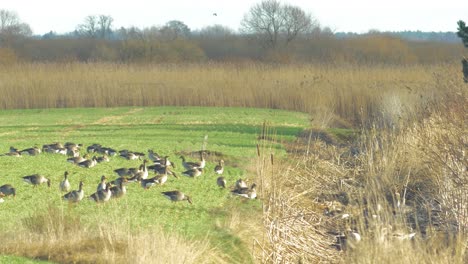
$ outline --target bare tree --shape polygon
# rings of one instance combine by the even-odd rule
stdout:
[[[102,38],[108,38],[111,36],[112,32],[112,27],[113,19],[111,16],[101,15],[100,14],[98,21],[98,28],[99,36]]]
[[[28,36],[32,35],[32,31],[29,25],[20,21],[19,17],[16,12],[11,11],[2,9],[0,9],[0,34],[5,35],[17,35]]]
[[[309,14],[304,11],[299,7],[288,5],[284,5],[276,0],[265,0],[253,6],[244,17],[241,23],[243,31],[249,34],[253,34],[258,37],[264,46],[272,48],[277,47],[281,40],[284,40],[285,46],[302,34],[308,33],[318,26],[318,22]]]
[[[91,15],[86,17],[83,24],[78,25],[77,30],[81,36],[85,36],[91,38],[109,38],[112,32],[112,27],[113,19],[111,16],[101,15],[97,16],[95,15]]]

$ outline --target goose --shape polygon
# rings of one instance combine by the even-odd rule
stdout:
[[[173,166],[171,167],[175,168],[175,164],[173,163],[169,160],[169,156],[164,156],[163,158],[156,161],[154,161],[154,166]]]
[[[218,165],[216,165],[214,169],[215,173],[219,175],[223,174],[224,170],[224,161],[222,160],[220,160]]]
[[[47,178],[41,175],[37,174],[35,174],[31,175],[22,177],[25,182],[29,184],[31,184],[35,187],[43,183],[47,183],[48,187],[50,187],[50,179]]]
[[[83,144],[78,144],[71,142],[66,142],[64,145],[65,148],[69,149],[73,149],[80,150],[81,148],[82,146],[83,148]]]
[[[217,180],[217,185],[222,188],[226,188],[226,181],[224,177],[218,177]]]
[[[232,194],[250,199],[255,199],[257,196],[255,188],[256,188],[256,183],[252,184],[251,188],[239,188],[232,191]]]
[[[110,190],[110,184],[107,184],[105,189],[103,190],[97,191],[97,192],[92,194],[89,198],[97,203],[106,202],[110,200],[112,194]]]
[[[198,177],[202,174],[203,170],[202,168],[193,168],[195,169],[188,170],[182,173],[182,175],[193,178]]]
[[[147,161],[145,158],[142,165],[140,165],[138,172],[137,172],[133,175],[135,176],[139,179],[147,179],[148,175],[148,170],[146,165]]]
[[[4,194],[6,196],[14,195],[12,196],[15,197],[16,195],[16,190],[13,186],[9,184],[5,184],[5,185],[0,186],[0,192]]]
[[[157,181],[157,184],[162,185],[166,183],[164,182],[167,182],[168,177],[168,173],[169,171],[167,167],[165,167],[164,173],[160,174],[155,177]],[[174,173],[172,173],[172,177],[173,175],[176,179],[177,177],[175,173]]]
[[[80,156],[76,157],[72,157],[67,159],[67,162],[74,164],[78,164],[84,161],[85,161],[90,157],[88,156],[90,155],[86,154],[82,157]]]
[[[108,162],[110,161],[109,156],[108,158],[107,154],[102,155],[104,156],[98,157],[97,157],[96,161],[98,162],[96,163]]]
[[[180,156],[181,160],[182,158],[182,163],[183,167],[187,170],[190,170],[196,168],[204,168],[206,164],[206,162],[204,158],[203,152],[201,152],[200,155],[200,161],[198,162],[186,162],[185,158],[184,156]]]
[[[134,152],[129,152],[121,154],[120,155],[120,156],[126,158],[128,160],[132,160],[141,159],[145,155],[144,153]]]
[[[191,204],[192,204],[192,201],[190,197],[181,192],[177,190],[173,190],[175,191],[170,191],[162,192],[163,196],[165,196],[165,197],[173,202],[181,201],[186,200]]]
[[[72,157],[79,157],[80,155],[79,149],[75,148],[67,148],[66,155]]]
[[[115,169],[114,172],[120,177],[128,176],[132,176],[139,171],[135,168],[118,168],[120,169]]]
[[[111,185],[115,186],[119,186],[121,182],[125,182],[125,183],[129,182],[129,179],[125,176],[121,177],[120,177],[110,182]]]
[[[64,180],[61,181],[59,186],[61,191],[64,192],[68,192],[71,186],[70,187],[70,182],[68,180],[68,175],[69,175],[68,171],[65,171],[64,174]]]
[[[84,194],[83,185],[84,185],[83,181],[80,181],[78,190],[74,190],[64,195],[62,198],[67,201],[71,203],[75,203],[79,202],[84,198]]]
[[[151,177],[153,178],[145,179],[141,179],[140,182],[141,186],[146,190],[155,185],[158,184],[158,180],[157,177]]]
[[[5,197],[5,193],[4,195],[1,191],[0,194],[0,203],[3,203],[4,201],[3,197]]]
[[[98,144],[95,143],[91,145],[87,147],[87,152],[89,153],[93,153],[98,152],[98,151],[102,146],[99,144]]]
[[[42,151],[45,152],[52,153],[56,153],[58,149],[63,149],[64,147],[61,143],[57,142],[50,144],[46,144],[42,146]]]
[[[241,179],[238,179],[235,184],[235,189],[247,188],[247,185],[245,181]]]
[[[118,152],[114,149],[107,147],[101,147],[97,152],[104,155],[108,155],[115,156],[117,153]]]
[[[86,160],[79,163],[78,164],[79,167],[85,168],[89,168],[93,167],[97,164],[97,160],[96,156],[92,156],[94,157],[91,159]]]
[[[21,153],[19,152],[11,152],[10,150],[10,152],[0,155],[1,156],[8,156],[17,157],[21,157]]]
[[[9,151],[11,153],[19,153],[19,150],[18,149],[13,147],[14,146],[10,146]]]
[[[21,154],[24,155],[29,155],[33,156],[37,155],[41,153],[41,149],[40,149],[36,146],[34,147],[25,149],[20,151]]]
[[[155,162],[159,162],[163,159],[160,156],[151,149],[148,149],[148,157],[151,161]]]
[[[128,181],[127,180],[126,178],[122,178],[122,180],[120,180],[117,186],[114,186],[110,188],[111,194],[112,192],[111,198],[120,198],[126,194],[126,188],[124,184]]]
[[[60,149],[56,149],[55,152],[56,154],[67,155],[68,150],[65,148],[58,148]]]
[[[104,190],[105,190],[107,185],[106,182],[107,179],[105,175],[103,175],[102,174],[101,179],[100,183],[97,186],[97,192]]]

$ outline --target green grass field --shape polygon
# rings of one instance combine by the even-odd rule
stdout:
[[[97,143],[119,150],[126,149],[147,153],[148,148],[169,157],[176,165],[175,171],[180,175],[183,170],[179,157],[180,153],[185,153],[187,159],[196,161],[197,157],[188,155],[202,148],[205,136],[207,136],[206,150],[218,153],[222,156],[208,156],[208,166],[203,175],[195,179],[182,176],[178,179],[170,177],[166,184],[145,191],[136,183],[129,184],[127,194],[124,198],[99,206],[86,199],[76,206],[70,207],[62,201],[58,186],[65,170],[69,172],[72,189],[77,189],[79,180],[84,180],[86,196],[94,192],[101,176],[106,175],[111,179],[118,177],[112,170],[122,167],[138,167],[141,161],[129,161],[117,156],[111,157],[111,161],[88,169],[82,168],[66,162],[67,156],[43,153],[37,156],[10,157],[0,156],[0,185],[10,183],[18,190],[15,200],[9,197],[0,206],[0,229],[4,232],[22,228],[27,218],[56,206],[60,211],[78,217],[83,228],[94,228],[97,223],[124,225],[135,231],[162,227],[167,232],[175,232],[188,239],[195,240],[208,238],[212,245],[237,262],[251,262],[250,256],[242,252],[250,246],[242,243],[237,234],[228,229],[220,228],[218,223],[224,221],[231,209],[253,217],[261,217],[261,201],[246,202],[231,197],[229,191],[220,189],[216,185],[216,176],[213,171],[216,161],[222,157],[226,163],[224,175],[231,187],[238,178],[254,179],[255,175],[250,174],[248,169],[254,162],[256,155],[256,146],[264,121],[268,124],[269,134],[274,135],[276,140],[291,141],[309,125],[308,114],[266,109],[181,107],[159,107],[155,108],[106,108],[26,110],[5,110],[0,112],[0,152],[7,152],[10,146],[22,149],[57,142],[63,143],[69,141],[86,145]],[[186,203],[172,203],[164,198],[159,192],[178,189],[192,196],[193,205]],[[21,177],[36,173],[43,174],[51,179],[51,189],[45,185],[35,188],[23,182]],[[285,151],[281,143],[270,143],[276,155],[284,155]]]

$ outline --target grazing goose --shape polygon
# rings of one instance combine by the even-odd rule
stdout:
[[[25,149],[20,151],[21,154],[24,155],[29,155],[33,156],[37,155],[41,153],[41,149],[36,146],[34,147]]]
[[[0,193],[0,203],[3,203],[4,201],[3,197],[6,195],[1,192]]]
[[[35,175],[31,175],[22,177],[25,182],[31,184],[35,187],[43,183],[47,183],[48,187],[50,187],[50,180],[47,178],[43,176],[38,174],[33,174]]]
[[[232,193],[235,195],[243,197],[250,199],[255,199],[257,196],[255,188],[256,188],[256,183],[252,184],[251,188],[241,188],[233,190]]]
[[[67,155],[68,150],[65,148],[59,148],[61,149],[57,149],[56,148],[55,153],[63,155]]]
[[[128,176],[132,176],[139,171],[135,168],[118,168],[120,169],[115,169],[114,172],[120,177]]]
[[[224,177],[218,177],[217,180],[217,185],[222,188],[226,188],[226,181]]]
[[[0,186],[0,192],[4,194],[6,196],[14,195],[12,196],[15,197],[16,195],[16,190],[13,186],[9,184],[5,184],[5,185]]]
[[[81,148],[82,146],[83,148],[83,144],[78,144],[71,142],[66,142],[64,145],[65,148],[69,149],[73,149],[80,150]]]
[[[102,155],[104,156],[99,157],[96,159],[97,163],[108,162],[110,161],[109,156],[108,158],[107,154]]]
[[[93,167],[97,164],[97,160],[96,156],[92,156],[94,157],[91,159],[86,160],[79,163],[78,164],[79,167],[85,168],[89,168]]]
[[[163,185],[167,182],[168,178],[168,172],[169,172],[167,167],[165,167],[164,173],[158,175],[154,177],[155,181],[155,183],[159,185]],[[171,175],[176,178],[178,177],[174,174]]]
[[[238,189],[247,188],[247,184],[244,180],[240,179],[238,179],[235,184],[235,189]]]
[[[84,192],[83,187],[84,183],[81,181],[80,181],[78,190],[74,190],[68,193],[63,196],[63,199],[71,203],[76,203],[81,201],[84,197]]]
[[[69,162],[73,164],[78,164],[82,162],[87,160],[89,157],[88,153],[87,155],[86,153],[82,158],[81,156],[69,158],[68,157],[67,162]]]
[[[119,186],[121,182],[127,182],[125,183],[129,182],[129,178],[125,176],[121,177],[120,177],[110,182],[111,185],[115,186]]]
[[[92,200],[93,200],[98,203],[105,202],[109,201],[111,197],[112,194],[110,190],[111,187],[110,184],[107,184],[105,189],[103,190],[97,191],[97,192],[92,194],[89,198]]]
[[[57,142],[50,144],[46,144],[42,146],[42,150],[43,152],[52,153],[57,153],[58,148],[59,149],[63,149],[64,147],[61,143]]]
[[[222,160],[220,160],[218,164],[219,165],[216,165],[214,169],[215,173],[219,175],[223,174],[224,168],[224,161]]]
[[[201,168],[193,168],[195,169],[188,170],[182,173],[182,175],[193,178],[198,177],[201,175],[202,175],[203,169]]]
[[[173,190],[175,191],[170,191],[162,192],[162,193],[165,197],[173,202],[176,202],[186,200],[191,204],[192,204],[192,201],[190,197],[181,192],[177,190]]]
[[[145,179],[141,179],[140,182],[141,186],[146,190],[155,185],[159,183],[158,182],[157,177],[151,177],[153,178]]]
[[[107,179],[105,175],[102,175],[101,178],[100,182],[97,187],[97,192],[104,190],[105,190],[107,185],[106,182]]]
[[[99,144],[95,144],[97,143],[93,144],[87,147],[87,152],[90,153],[94,153],[99,151],[99,148],[100,150],[102,146]]]
[[[68,171],[65,171],[64,174],[64,180],[61,181],[59,186],[61,191],[64,192],[68,192],[71,186],[68,180],[68,175],[69,175]]]
[[[163,159],[160,156],[151,149],[149,149],[148,152],[148,158],[152,161],[156,163],[157,162],[159,162]]]
[[[122,178],[122,180],[120,180],[117,186],[114,186],[110,188],[111,194],[112,192],[111,198],[120,198],[126,194],[126,189],[125,184],[129,181],[125,178]]]
[[[206,162],[204,158],[203,152],[201,152],[200,155],[200,161],[196,162],[188,162],[186,161],[184,156],[180,156],[181,160],[182,158],[182,163],[183,167],[187,170],[189,170],[197,168],[204,168],[206,164]]]
[[[121,152],[120,156],[126,158],[128,160],[133,160],[140,159],[146,155],[144,153],[136,152],[122,151],[124,152]]]
[[[66,155],[72,157],[79,157],[80,155],[79,149],[75,148],[67,148]]]

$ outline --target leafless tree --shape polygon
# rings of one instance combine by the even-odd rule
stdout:
[[[99,36],[102,38],[109,38],[112,33],[112,27],[113,19],[111,16],[101,15],[100,14],[98,21],[98,28]]]
[[[111,16],[101,15],[97,16],[95,15],[91,15],[86,17],[83,24],[78,25],[77,30],[81,35],[91,38],[107,38],[111,35],[112,31],[112,27],[113,19]]]
[[[32,35],[32,31],[29,25],[20,21],[19,17],[16,12],[11,11],[2,9],[0,9],[0,34],[5,35],[17,35],[28,36]]]
[[[242,29],[245,33],[252,34],[258,37],[263,45],[267,47],[273,48],[277,47],[282,39],[286,46],[301,34],[308,33],[318,26],[318,22],[313,18],[311,14],[307,13],[299,7],[286,4],[285,6],[276,0],[265,0],[253,6],[244,17],[241,23]]]

